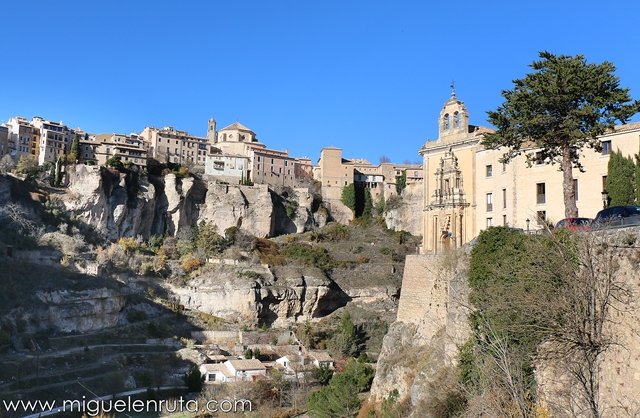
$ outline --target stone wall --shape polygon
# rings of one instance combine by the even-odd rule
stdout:
[[[391,325],[390,329],[384,340],[371,392],[371,399],[377,403],[390,394],[392,390],[398,389],[400,401],[407,398],[414,407],[431,395],[429,387],[438,384],[438,380],[448,373],[456,373],[454,367],[457,361],[458,346],[464,343],[470,335],[467,320],[468,315],[466,270],[468,254],[461,250],[437,255],[411,255],[406,257],[397,321]]]

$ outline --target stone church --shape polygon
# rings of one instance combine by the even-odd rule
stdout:
[[[535,153],[537,149],[529,149],[505,165],[500,160],[506,150],[486,150],[480,143],[484,135],[493,131],[489,128],[469,124],[469,113],[464,103],[458,99],[452,85],[451,95],[441,110],[438,121],[438,139],[428,140],[419,151],[423,159],[424,180],[423,185],[423,236],[422,253],[433,253],[460,246],[470,241],[484,229],[491,226],[504,225],[530,231],[543,228],[564,218],[564,203],[562,189],[562,174],[557,164],[527,164],[526,153]],[[593,218],[606,204],[606,187],[607,167],[610,151],[621,151],[623,155],[632,157],[640,152],[640,121],[618,126],[600,137],[602,152],[585,147],[579,156],[585,171],[573,170],[574,182],[577,191],[576,202],[581,217]]]

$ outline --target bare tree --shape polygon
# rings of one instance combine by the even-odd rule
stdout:
[[[379,162],[380,164],[385,163],[390,163],[391,161],[391,160],[388,156],[384,155],[383,155],[379,157]]]

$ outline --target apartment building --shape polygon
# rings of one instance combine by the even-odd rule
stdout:
[[[36,156],[39,137],[39,132],[25,117],[17,116],[12,118],[6,123],[7,131],[7,149],[6,154],[11,155],[15,160],[19,159],[22,155],[29,154]]]
[[[557,165],[545,164],[528,165],[526,155],[520,155],[506,164],[499,161],[505,151],[485,149],[481,144],[482,137],[492,129],[468,124],[467,106],[453,92],[443,107],[438,120],[439,134],[437,140],[428,140],[420,150],[424,169],[423,252],[436,252],[467,243],[487,227],[503,225],[529,230],[539,229],[548,223],[554,223],[564,218],[564,203],[562,174]],[[603,206],[603,192],[606,188],[607,169],[610,151],[619,150],[626,156],[633,156],[640,151],[640,122],[619,126],[599,138],[602,146],[601,153],[585,147],[579,156],[585,172],[574,168],[573,173],[576,190],[576,203],[581,217],[594,217]],[[529,149],[527,153],[535,153],[537,149]]]
[[[37,132],[38,141],[35,132],[33,135],[33,141],[37,146],[35,153],[38,159],[40,166],[46,162],[52,162],[56,160],[61,156],[69,153],[72,142],[76,133],[61,122],[57,122],[46,120],[38,116],[32,117],[31,125]]]
[[[155,159],[162,163],[169,162],[188,165],[204,166],[206,161],[207,146],[209,142],[208,137],[200,137],[192,135],[185,131],[180,131],[170,126],[166,126],[162,128],[146,127],[139,136],[148,143],[148,152],[150,157]]]
[[[141,136],[134,133],[128,135],[115,133],[107,134],[95,134],[90,141],[83,142],[83,144],[94,143],[86,151],[87,155],[93,154],[93,160],[99,165],[104,165],[111,157],[118,156],[124,164],[130,163],[144,168],[147,164],[147,144]],[[81,154],[85,147],[81,146]]]

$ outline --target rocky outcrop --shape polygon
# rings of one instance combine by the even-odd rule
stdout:
[[[438,386],[448,379],[455,381],[458,346],[465,342],[470,332],[467,324],[468,306],[466,302],[468,291],[466,281],[466,254],[461,251],[442,255],[415,255],[407,256],[406,260],[397,321],[393,323],[384,339],[371,391],[371,401],[380,402],[394,390],[398,390],[399,400],[408,400],[413,408],[415,417],[423,417],[422,413],[417,407],[435,393]]]
[[[406,231],[416,236],[421,236],[423,232],[422,230],[423,196],[424,192],[422,183],[414,183],[406,186],[400,197],[394,197],[387,202],[389,207],[386,211],[384,216],[386,224],[389,229]]]
[[[156,201],[156,188],[144,178],[138,178],[136,174],[120,174],[106,169],[93,166],[78,165],[69,173],[70,183],[67,193],[60,199],[66,210],[72,212],[87,224],[93,227],[107,239],[114,240],[120,237],[141,235],[145,238],[158,231],[153,230]]]
[[[220,265],[217,269],[190,280],[187,287],[170,286],[170,291],[178,297],[180,303],[186,307],[245,324],[264,324],[276,326],[285,326],[291,322],[325,316],[347,303],[350,298],[319,269],[311,268],[283,267],[272,270],[265,267],[253,266],[249,267]]]
[[[17,324],[24,324],[20,327],[20,332],[29,333],[37,333],[41,332],[54,333],[91,332],[114,326],[118,323],[122,309],[126,306],[127,295],[116,290],[104,288],[96,288],[87,290],[75,291],[70,290],[38,291],[36,296],[40,303],[36,306],[22,307],[11,312],[2,319]]]
[[[172,173],[160,177],[150,176],[139,176],[134,172],[121,173],[102,167],[79,165],[69,171],[69,187],[66,194],[58,196],[65,209],[72,212],[87,224],[92,226],[107,239],[115,240],[121,237],[141,236],[145,239],[154,234],[176,234],[191,227],[204,220],[217,226],[219,233],[233,226],[259,237],[268,237],[285,233],[304,232],[325,224],[329,216],[315,196],[306,189],[295,189],[291,195],[283,196],[277,194],[266,185],[247,186],[223,184],[212,181],[204,181],[197,177],[179,177]],[[285,206],[289,204],[289,212]]]
[[[207,185],[207,195],[199,218],[217,225],[218,231],[222,232],[226,229],[233,226],[240,228],[258,237],[266,237],[271,236],[274,229],[274,210],[271,195],[267,185],[246,186],[221,184],[210,181]]]

